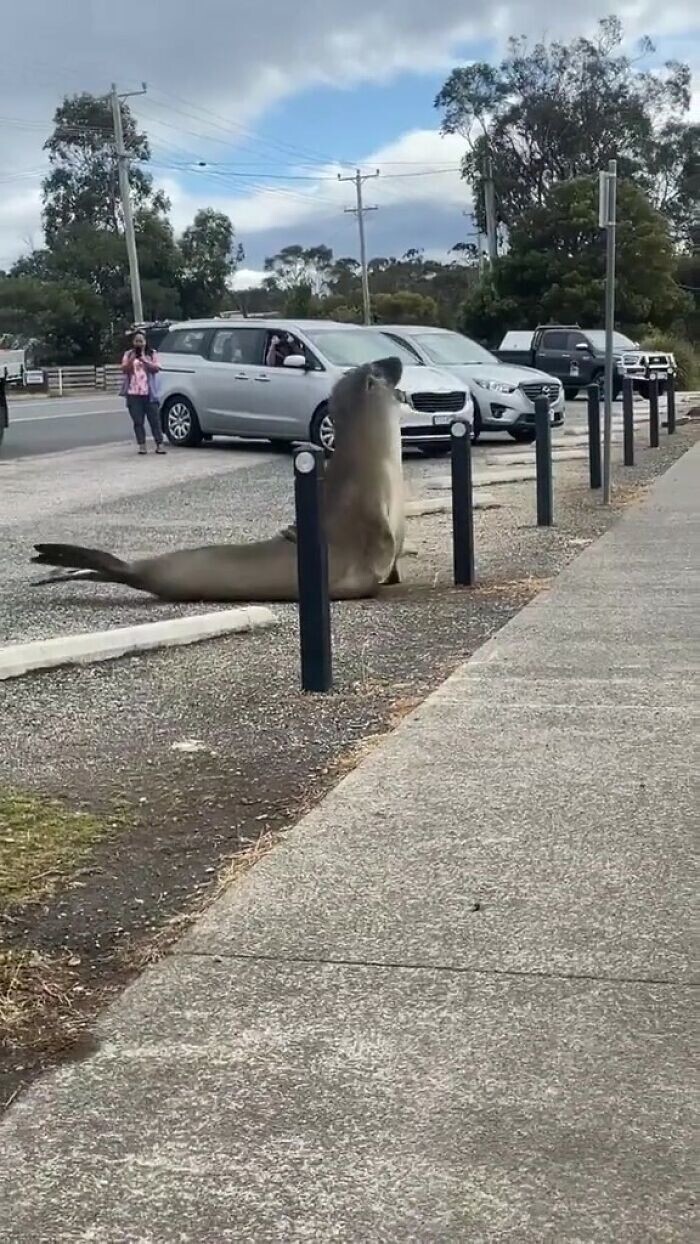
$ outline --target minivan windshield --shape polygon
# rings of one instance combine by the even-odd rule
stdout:
[[[491,364],[499,362],[490,352],[472,340],[457,333],[447,331],[438,333],[411,334],[411,338],[435,364],[442,365]]]
[[[398,357],[404,365],[420,365],[420,360],[411,352],[394,341],[389,342],[384,335],[371,329],[353,328],[345,329],[328,327],[304,331],[309,339],[331,363],[341,367],[353,367],[391,356]]]

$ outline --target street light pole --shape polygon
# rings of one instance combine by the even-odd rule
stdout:
[[[607,172],[600,172],[599,203],[599,223],[606,231],[605,327],[604,416],[603,461],[603,503],[610,504],[611,494],[612,409],[614,378],[613,336],[614,332],[615,300],[616,222],[616,198],[617,160],[610,160]]]

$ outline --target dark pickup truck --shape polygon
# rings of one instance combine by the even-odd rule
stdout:
[[[534,367],[558,378],[563,384],[566,398],[570,400],[592,383],[597,383],[603,393],[605,357],[605,332],[601,330],[584,330],[575,325],[542,325],[533,332],[508,331],[496,353],[502,362]],[[613,397],[620,397],[624,375],[632,376],[635,388],[642,393],[647,392],[649,379],[655,374],[661,391],[669,375],[675,374],[676,368],[674,355],[659,351],[641,351],[637,344],[623,334],[615,332],[613,337],[614,371]]]

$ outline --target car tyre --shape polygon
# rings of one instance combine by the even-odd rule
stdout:
[[[167,400],[162,411],[162,418],[163,430],[169,441],[175,448],[199,446],[204,438],[197,414],[191,402],[185,397],[174,397]]]
[[[508,430],[510,435],[516,442],[526,444],[533,443],[536,438],[536,430],[533,428],[513,428]]]
[[[566,401],[571,401],[575,399],[579,392],[579,387],[565,387],[564,392]]]
[[[327,456],[333,453],[334,445],[334,436],[333,425],[328,405],[324,403],[315,413],[311,421],[309,435],[312,443],[322,448]]]

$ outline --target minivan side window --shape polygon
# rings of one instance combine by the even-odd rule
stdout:
[[[160,353],[174,353],[196,355],[203,355],[208,332],[206,329],[187,329],[183,328],[169,331],[160,348]]]
[[[550,330],[543,333],[542,337],[541,348],[546,350],[563,351],[567,351],[568,341],[568,332],[559,330]]]
[[[209,357],[212,362],[231,363],[241,365],[260,365],[263,360],[263,347],[265,336],[265,330],[249,328],[227,328],[218,330],[214,334],[209,353]]]

